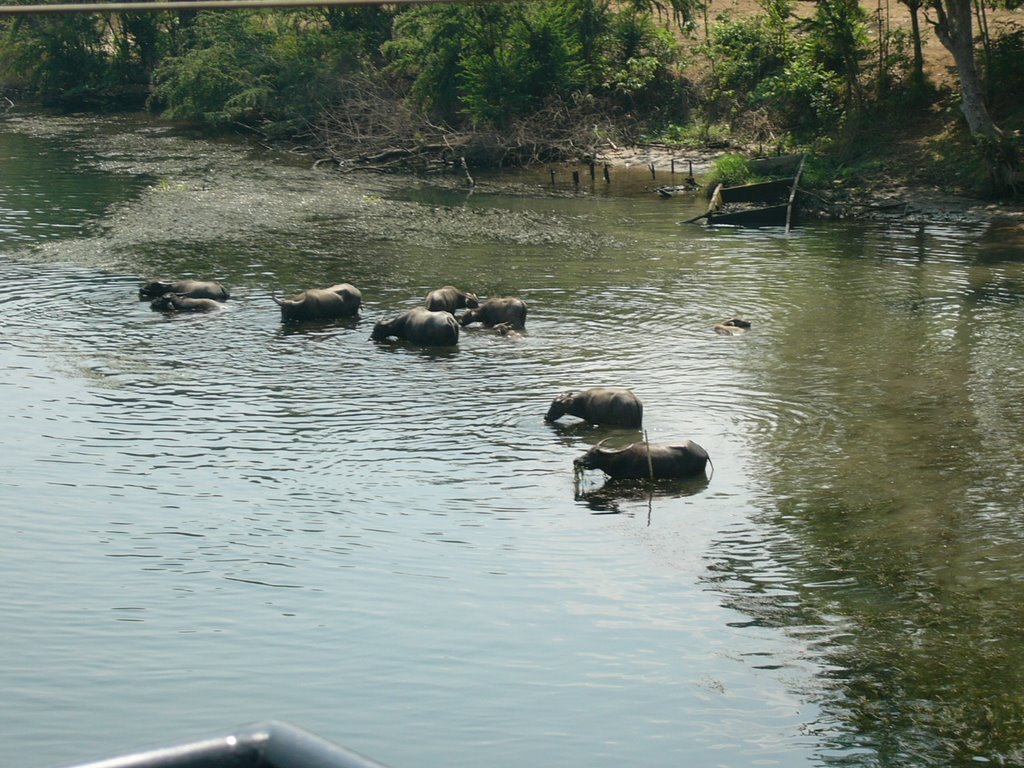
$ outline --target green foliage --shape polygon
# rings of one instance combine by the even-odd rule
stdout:
[[[581,64],[555,5],[531,6],[520,5],[474,8],[481,23],[471,29],[478,34],[464,40],[457,64],[459,71],[456,77],[459,108],[474,124],[504,127],[514,117],[535,108],[548,94],[570,92],[577,83],[577,72]]]
[[[805,57],[798,57],[786,66],[780,74],[768,78],[761,84],[753,98],[753,102],[763,104],[775,114],[778,121],[786,126],[798,138],[809,139],[821,132],[836,127],[844,113],[842,107],[843,84],[839,76],[820,63],[816,63]]]
[[[29,93],[47,103],[68,107],[94,107],[123,100],[135,86],[144,85],[148,76],[148,68],[158,54],[158,15],[142,18],[137,14],[105,16],[70,14],[20,17],[7,25],[0,47],[0,69],[6,81],[17,83]]]
[[[677,92],[679,80],[674,74],[673,68],[679,57],[679,49],[672,34],[666,29],[657,25],[649,13],[625,10],[612,16],[602,47],[604,54],[600,60],[599,81],[592,86],[617,98],[624,109],[645,108],[651,110],[659,110],[681,101]]]
[[[692,121],[684,123],[666,122],[657,132],[642,137],[648,142],[688,147],[727,146],[730,133],[729,125],[699,121]]]
[[[383,48],[389,57],[391,71],[402,74],[412,82],[411,93],[418,105],[437,117],[454,122],[465,119],[475,125],[502,127],[553,99],[570,100],[580,93],[610,97],[626,109],[657,101],[666,83],[672,83],[677,47],[669,31],[657,27],[649,13],[630,5],[615,13],[605,0],[557,0],[546,4],[514,3],[487,5],[438,5],[411,9],[397,18],[395,39]]]
[[[188,39],[181,54],[164,59],[154,72],[151,105],[163,109],[168,117],[198,121],[217,128],[234,122],[261,126],[271,132],[292,132],[316,114],[333,92],[339,74],[358,66],[362,46],[377,44],[382,34],[382,22],[378,13],[316,9],[271,13],[248,11],[200,12],[189,29]]]
[[[747,161],[743,156],[731,154],[721,156],[715,160],[705,180],[705,186],[710,190],[719,183],[728,186],[746,183],[753,177]]]
[[[396,17],[393,38],[381,47],[391,72],[413,81],[408,96],[412,103],[431,112],[442,120],[450,119],[457,115],[459,107],[459,90],[458,83],[461,72],[460,60],[462,48],[462,36],[469,34],[477,8],[456,4],[440,4],[408,9]]]
[[[1024,123],[1024,107],[1021,103],[1021,95],[1024,91],[1024,28],[1014,27],[992,39],[988,56],[981,59],[987,66],[984,74],[991,98],[993,112],[1001,115],[1020,126]]]
[[[867,14],[857,0],[819,0],[814,16],[807,23],[807,36],[802,52],[804,57],[813,68],[819,68],[839,74],[845,87],[843,95],[848,104],[855,95],[858,99],[861,94],[860,72],[862,60],[867,56],[868,38],[866,24]]]
[[[49,101],[60,100],[69,104],[88,103],[94,99],[108,78],[108,67],[103,46],[103,30],[94,17],[88,15],[70,14],[18,17],[8,28],[0,50],[5,78],[22,81],[30,92]]]
[[[865,12],[857,0],[817,0],[812,17],[799,22],[793,13],[794,0],[758,0],[762,13],[741,19],[723,17],[710,26],[705,44],[686,48],[687,57],[703,56],[709,66],[704,89],[693,87],[682,74],[682,53],[676,32],[689,30],[697,0],[550,0],[544,4],[513,0],[505,3],[437,3],[386,11],[384,6],[282,10],[19,17],[0,23],[0,71],[8,82],[65,105],[94,106],[151,86],[150,106],[171,116],[219,127],[241,122],[270,134],[297,135],[339,103],[366,107],[356,122],[371,134],[384,112],[409,116],[404,122],[501,130],[520,136],[529,122],[532,140],[571,126],[591,133],[594,122],[687,145],[727,145],[730,132],[774,146],[854,133],[883,115],[893,124],[934,96],[925,83],[913,81],[909,39],[897,30],[869,46]],[[1024,29],[1012,28],[994,40],[981,61],[993,107],[1012,127],[1024,120],[1019,94],[1024,90]],[[380,85],[378,96],[360,100],[366,82]],[[693,122],[690,112],[701,96],[705,113]],[[579,120],[581,104],[593,118]]]
[[[723,116],[736,123],[742,115],[759,136],[778,137],[780,132],[790,133],[799,140],[806,140],[840,125],[852,105],[861,105],[861,64],[866,52],[865,15],[856,0],[819,0],[814,17],[799,24],[793,22],[789,0],[763,0],[764,14],[738,20],[723,18],[711,27],[708,43],[701,49],[712,65],[708,94],[708,116],[711,121]]]
[[[541,4],[512,3],[487,5],[440,5],[417,8],[402,14],[397,21],[395,40],[384,48],[391,58],[391,69],[412,79],[411,97],[422,107],[445,120],[456,121],[464,116],[474,124],[504,126],[513,118],[533,109],[551,95],[566,96],[583,85],[587,69],[580,40],[572,34],[572,21],[580,16],[580,7],[563,3]],[[600,27],[600,20],[590,19],[591,27]]]
[[[163,61],[154,74],[153,100],[166,106],[166,113],[170,118],[202,121],[214,126],[252,117],[265,109],[272,94],[271,74],[273,66],[269,53],[274,38],[262,15],[246,11],[200,13],[191,29],[193,43],[183,55]]]
[[[712,68],[707,93],[707,119],[708,123],[723,119],[732,121],[752,107],[751,96],[762,81],[782,71],[792,56],[792,40],[778,12],[775,19],[762,15],[736,20],[727,17],[718,21],[710,28],[708,41],[697,50],[709,59]]]

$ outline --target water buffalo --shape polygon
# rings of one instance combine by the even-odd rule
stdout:
[[[581,469],[599,469],[614,479],[650,479],[654,480],[687,478],[702,474],[710,458],[704,448],[687,439],[682,445],[660,444],[651,444],[644,442],[637,442],[618,450],[594,446],[581,456],[574,460],[574,467]]]
[[[478,297],[472,293],[465,292],[451,285],[448,285],[428,293],[425,298],[424,305],[429,311],[446,311],[454,314],[456,309],[469,308],[475,308],[479,306]]]
[[[498,335],[514,339],[518,339],[522,338],[522,334],[517,331],[511,323],[505,322],[493,326],[493,331]]]
[[[227,300],[230,294],[221,283],[214,281],[203,281],[187,279],[174,281],[151,281],[142,285],[139,290],[139,300],[151,300],[169,293],[174,293],[184,297],[193,298],[202,298],[223,301]]]
[[[527,304],[520,299],[509,297],[489,298],[476,308],[469,308],[461,315],[460,322],[463,327],[475,322],[479,322],[488,327],[493,327],[502,324],[508,324],[512,327],[518,329],[524,328],[527,314]]]
[[[431,311],[422,307],[415,307],[392,319],[378,321],[373,328],[371,339],[375,341],[383,341],[392,337],[405,340],[417,345],[426,346],[453,346],[458,343],[459,333],[459,324],[450,312]]]
[[[278,299],[272,295],[273,300],[280,306],[282,322],[299,322],[331,319],[356,316],[361,306],[361,292],[351,284],[343,283],[322,289],[308,289],[297,295],[292,299]]]
[[[724,335],[735,335],[743,333],[750,329],[752,324],[748,321],[737,318],[732,318],[713,325],[713,330],[717,333]]]
[[[221,310],[224,306],[218,301],[207,298],[195,298],[174,293],[167,293],[153,300],[150,305],[153,310],[167,312],[205,312]]]
[[[643,406],[639,398],[628,389],[615,387],[597,387],[579,391],[570,391],[562,393],[554,398],[545,417],[545,421],[554,421],[567,414],[578,417],[592,424],[638,428],[642,426]]]

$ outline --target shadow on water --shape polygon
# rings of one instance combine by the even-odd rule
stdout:
[[[710,481],[707,476],[685,479],[647,481],[608,479],[599,488],[585,489],[586,480],[578,475],[574,480],[574,497],[577,502],[583,502],[595,514],[619,514],[628,513],[623,504],[628,501],[631,506],[646,503],[648,527],[652,524],[656,502],[675,500],[700,494],[708,488]]]
[[[342,333],[356,331],[361,325],[365,325],[367,321],[361,317],[349,317],[323,321],[282,322],[278,332],[281,337],[300,337],[305,336],[318,337],[314,339],[320,341]]]
[[[602,442],[609,448],[621,448],[643,439],[643,431],[639,429],[629,429],[596,425],[580,420],[569,417],[564,421],[544,421],[544,426],[553,433],[561,444],[568,446],[577,447],[581,445],[596,445]]]

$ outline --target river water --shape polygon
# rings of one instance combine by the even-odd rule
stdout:
[[[1024,242],[1001,226],[811,224],[786,234],[681,225],[703,202],[652,195],[650,178],[616,169],[611,184],[537,174],[480,178],[471,196],[460,182],[340,174],[252,146],[201,139],[139,117],[83,118],[9,114],[0,125],[0,470],[0,691],[0,734],[11,766],[50,768],[278,718],[394,766],[917,766],[1024,761],[1024,506],[1021,435],[1024,394]],[[631,386],[645,402],[645,431],[652,442],[693,439],[710,452],[709,481],[648,488],[615,487],[595,472],[574,480],[572,459],[600,440],[623,446],[644,434],[542,419],[558,391],[599,384]],[[450,283],[486,295],[520,295],[531,309],[521,338],[466,328],[455,351],[370,342],[372,322],[418,304],[429,289]],[[270,296],[345,281],[362,288],[365,306],[358,321],[284,328]],[[142,279],[179,276],[221,279],[234,293],[222,313],[164,317],[135,296]],[[754,323],[744,336],[716,336],[711,325],[737,313]]]

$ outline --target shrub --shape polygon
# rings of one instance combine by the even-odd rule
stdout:
[[[622,111],[643,108],[659,111],[667,106],[682,104],[676,85],[681,81],[672,70],[678,50],[672,35],[654,23],[650,13],[633,3],[614,13],[603,0],[557,0],[546,4],[518,3],[460,6],[430,6],[409,10],[397,18],[395,39],[385,46],[392,72],[401,73],[413,83],[410,92],[418,106],[443,120],[504,129],[555,99],[570,104],[581,97],[598,96]]]
[[[753,177],[746,159],[740,155],[728,154],[721,156],[715,160],[705,180],[705,184],[710,193],[718,183],[728,186],[746,183]]]
[[[154,72],[151,107],[164,110],[168,117],[198,121],[217,128],[236,121],[252,126],[258,124],[271,133],[294,132],[315,116],[336,89],[340,73],[359,67],[360,57],[371,54],[364,49],[379,42],[379,19],[370,13],[332,9],[334,13],[307,10],[269,13],[246,11],[200,12],[189,31],[189,40],[180,55],[164,59]]]
[[[1024,119],[1020,97],[1024,90],[1024,28],[1016,27],[992,39],[988,57],[981,57],[981,61],[986,64],[985,79],[991,95],[993,111],[1019,121]]]
[[[821,64],[812,62],[805,58],[798,58],[785,67],[781,74],[766,79],[759,88],[754,100],[776,115],[778,121],[785,125],[797,137],[807,139],[838,125],[844,113],[842,106],[843,81],[839,76]]]
[[[8,27],[2,48],[3,71],[7,79],[20,80],[28,91],[45,102],[65,106],[94,106],[100,101],[108,79],[107,57],[104,44],[102,27],[92,15],[69,15],[18,18]]]

